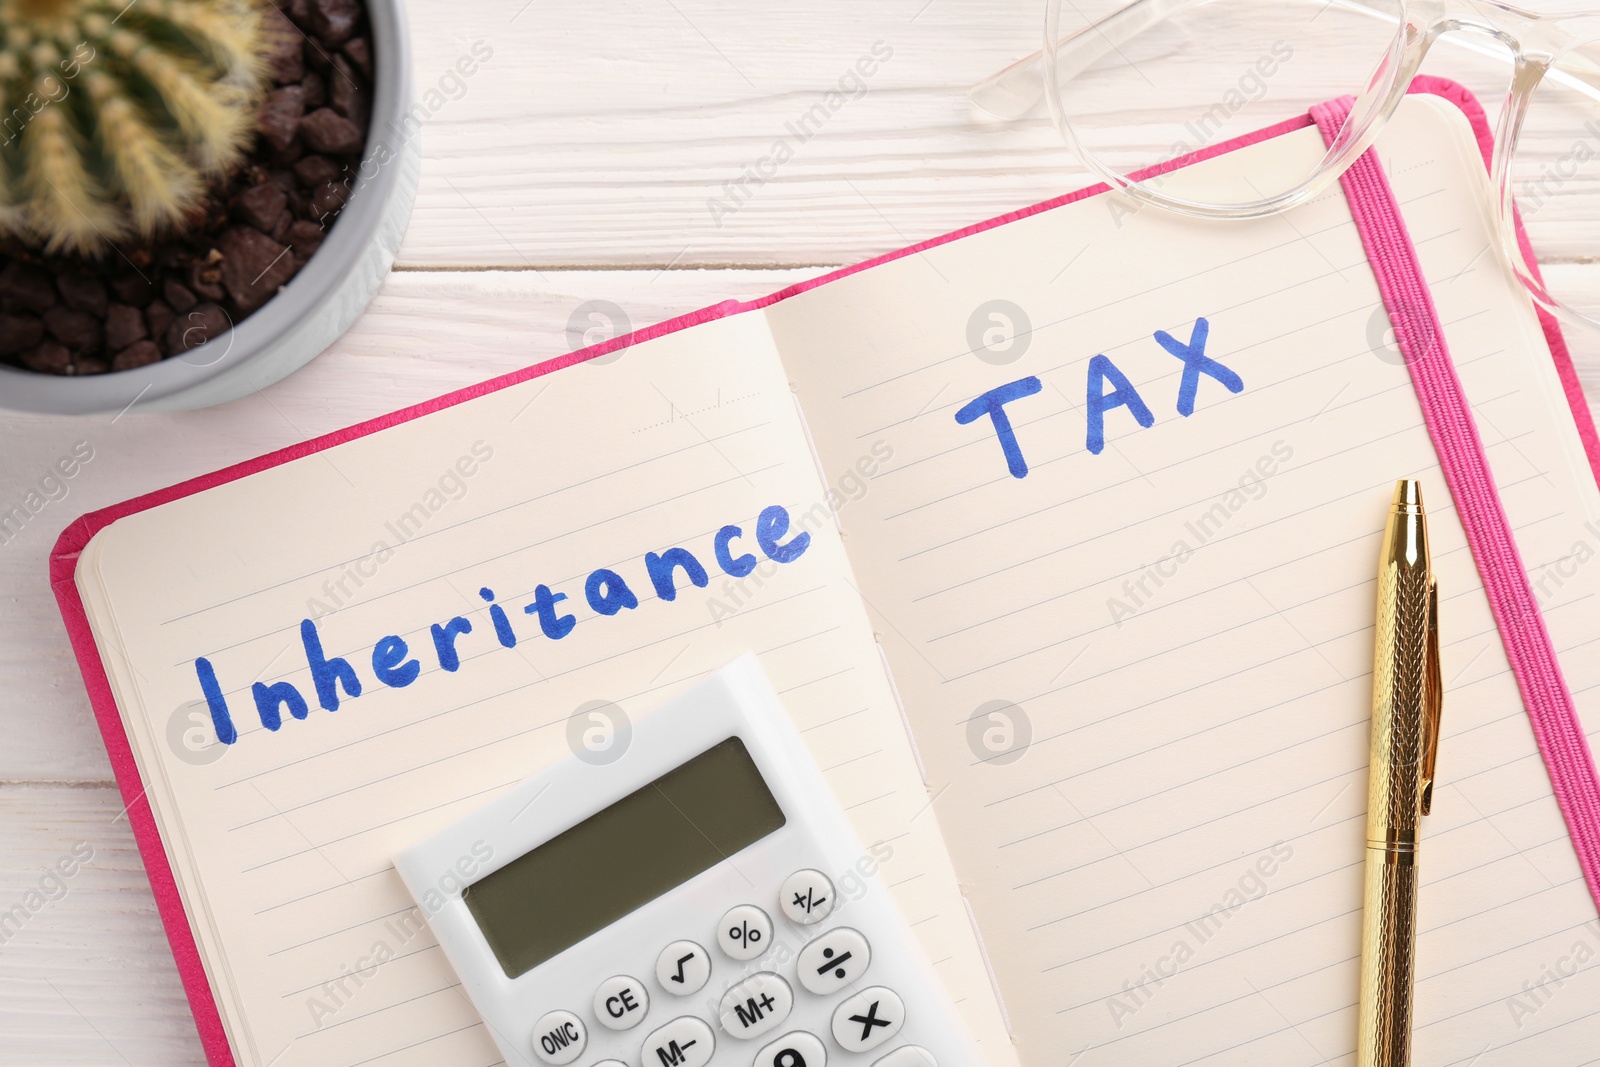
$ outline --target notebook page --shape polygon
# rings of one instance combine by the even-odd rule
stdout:
[[[850,556],[916,737],[961,882],[973,905],[1024,1063],[1082,1066],[1353,1062],[1375,571],[1380,534],[1395,478],[1423,478],[1443,596],[1444,735],[1434,813],[1424,826],[1416,1062],[1427,1066],[1591,1063],[1600,1034],[1600,931],[1467,548],[1342,194],[1336,190],[1288,216],[1245,224],[1199,224],[1097,197],[895,261],[772,307],[768,314],[825,465],[875,440],[890,441],[896,456],[842,520]],[[1439,101],[1410,100],[1381,142],[1505,500],[1577,700],[1591,726],[1600,721],[1599,501],[1530,307],[1490,249],[1482,165],[1464,120]],[[1222,167],[1261,174],[1322,156],[1311,128],[1200,166],[1174,180],[1202,185]],[[1022,470],[1014,470],[989,407],[956,414],[989,391],[1037,377],[1001,396]],[[1184,373],[1199,351],[1218,364],[1195,374],[1192,414],[1180,414]],[[1129,401],[1102,411],[1104,438],[1092,449],[1089,395]]]
[[[745,314],[643,344],[619,356],[557,372],[120,521],[96,536],[77,571],[143,773],[241,1065],[488,1065],[500,1059],[391,864],[391,855],[572,751],[621,752],[631,718],[746,650],[756,650],[863,839],[888,857],[854,891],[890,888],[982,1041],[1009,1044],[931,812],[790,395],[761,316]],[[794,518],[783,544],[804,528],[812,539],[796,557],[733,580],[718,565],[712,540],[724,523],[744,528],[731,553],[756,552],[755,517],[775,505]],[[324,710],[301,621],[310,618],[324,657],[346,657],[363,688],[355,698],[341,682],[337,712]],[[676,569],[674,598],[663,600],[645,569],[646,553],[686,547],[708,572],[702,589]],[[252,697],[254,685],[290,684],[310,708],[302,720],[282,706],[278,730],[266,729]],[[196,661],[210,663],[238,736],[219,746]],[[591,607],[584,577],[604,567],[616,574],[598,589],[611,615]],[[374,652],[392,634],[408,647],[382,659],[390,680],[380,680]],[[550,590],[549,618],[523,610]],[[443,652],[431,627],[452,631]]]

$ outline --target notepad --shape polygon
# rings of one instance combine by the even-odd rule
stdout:
[[[219,1054],[254,1067],[497,1063],[493,1047],[389,862],[392,854],[593,739],[748,649],[756,652],[846,809],[991,1064],[1336,1063],[1353,1050],[1374,563],[1392,480],[1423,479],[1440,576],[1447,699],[1437,794],[1424,845],[1416,1046],[1418,1064],[1579,1063],[1600,1040],[1600,931],[1347,204],[1337,189],[1289,214],[1246,224],[1182,220],[1105,194],[1048,209],[632,345],[616,354],[471,396],[119,516],[82,548],[74,578],[226,1042]],[[1600,501],[1534,311],[1495,253],[1483,165],[1461,113],[1438,99],[1409,99],[1378,146],[1429,279],[1521,548],[1585,721],[1599,724]],[[1291,170],[1324,150],[1309,127],[1195,165],[1167,179],[1197,190],[1223,173]]]

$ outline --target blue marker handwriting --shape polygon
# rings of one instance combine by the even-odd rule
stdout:
[[[329,713],[338,711],[344,698],[359,698],[368,684],[348,658],[327,655],[314,619],[302,619],[299,632],[311,684],[309,690],[293,681],[253,682],[250,691],[256,716],[268,732],[281,730],[286,715],[299,721],[309,718],[312,698]],[[714,564],[732,578],[741,578],[757,568],[758,558],[741,544],[748,541],[768,559],[780,565],[797,561],[812,543],[809,531],[792,529],[789,511],[778,504],[762,509],[750,533],[737,525],[723,525],[710,541]],[[460,615],[430,625],[431,658],[444,673],[462,670],[461,643],[492,641],[505,648],[513,648],[529,634],[519,634],[511,619],[517,615],[498,603],[492,589],[483,586],[478,595],[487,603],[491,634],[476,633],[472,621]],[[706,565],[688,548],[676,547],[645,554],[640,570],[648,587],[660,601],[671,602],[678,597],[680,577],[690,586],[704,588],[711,581]],[[427,667],[400,635],[379,636],[371,647],[369,676],[381,685],[398,689],[412,685]],[[641,606],[633,585],[646,586],[635,576],[634,585],[620,572],[601,567],[591,572],[583,584],[582,600],[597,617],[610,617]],[[563,640],[577,627],[576,602],[569,594],[539,583],[520,614],[536,619],[538,632],[549,640]],[[202,655],[193,664],[219,742],[232,745],[238,741],[239,730],[213,663]]]
[[[1105,424],[1107,416],[1121,407],[1141,428],[1151,428],[1157,418],[1132,382],[1110,358],[1100,353],[1089,360],[1085,393],[1087,424],[1086,449],[1096,456],[1105,449]],[[1244,389],[1244,381],[1235,371],[1205,354],[1211,326],[1204,317],[1197,319],[1187,343],[1164,331],[1156,331],[1154,341],[1166,352],[1184,363],[1175,408],[1182,417],[1193,416],[1202,375],[1209,377],[1235,395]],[[1043,387],[1039,377],[1031,376],[999,386],[973,399],[954,414],[957,424],[965,426],[987,416],[999,442],[1009,473],[1015,478],[1025,478],[1030,471],[1006,406],[1041,392]]]

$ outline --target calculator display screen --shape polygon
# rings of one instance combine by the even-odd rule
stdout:
[[[740,739],[732,736],[466,888],[463,898],[508,978],[517,977],[782,827],[786,818]]]

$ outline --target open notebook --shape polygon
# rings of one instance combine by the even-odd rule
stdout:
[[[1374,562],[1393,479],[1424,479],[1441,579],[1446,707],[1438,793],[1424,849],[1418,1064],[1580,1063],[1600,1043],[1600,931],[1404,368],[1346,203],[1338,189],[1290,215],[1247,224],[1186,221],[1097,195],[934,245],[753,308],[717,308],[603,359],[482,389],[85,520],[58,559],[62,598],[98,705],[142,841],[213,1062],[269,1067],[496,1063],[493,1047],[390,864],[391,855],[563,755],[597,712],[633,716],[747,649],[757,652],[895,895],[992,1064],[1312,1064],[1345,1060],[1353,1049]],[[1483,164],[1462,113],[1437,98],[1411,98],[1378,146],[1427,272],[1500,487],[1581,709],[1600,724],[1600,499],[1533,309],[1494,254]],[[1194,165],[1170,180],[1203,184],[1220,171],[1289,169],[1324,150],[1308,127]],[[764,510],[777,541],[805,548],[737,577]],[[313,677],[311,643],[354,664],[363,692]],[[700,562],[658,585],[645,559],[676,547]],[[208,676],[238,738],[217,744]],[[264,728],[251,692],[259,682],[283,722]],[[984,347],[990,313],[1011,339]],[[729,523],[746,537],[719,553]]]

